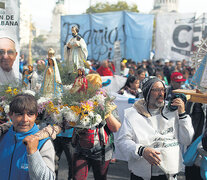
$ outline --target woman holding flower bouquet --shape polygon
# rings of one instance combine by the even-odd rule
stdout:
[[[65,120],[61,125],[49,126],[45,128],[37,134],[40,139],[45,138],[49,136],[54,139],[59,132],[63,129],[67,128],[68,124],[72,125],[76,124],[74,127],[74,131],[72,139],[72,143],[75,150],[72,160],[73,163],[72,168],[72,175],[74,180],[86,180],[88,175],[88,171],[91,166],[93,168],[94,178],[97,180],[103,180],[107,179],[107,174],[109,163],[112,157],[113,149],[113,132],[117,132],[122,124],[118,121],[118,116],[115,110],[116,107],[111,100],[107,95],[105,91],[100,89],[102,84],[101,77],[97,74],[90,74],[86,76],[88,84],[92,85],[92,89],[96,89],[96,95],[95,95],[85,103],[84,102],[80,103],[80,106],[70,106],[70,108],[66,106],[62,108],[61,112],[58,113],[54,119]],[[78,121],[74,121],[75,117],[79,117]],[[72,115],[73,111],[76,114]],[[63,114],[64,118],[60,115]],[[95,123],[92,125],[93,121]],[[54,109],[53,107],[50,108]]]
[[[95,180],[103,180],[107,179],[107,174],[109,163],[112,157],[113,149],[113,132],[117,132],[122,124],[119,122],[116,109],[116,105],[114,105],[111,98],[107,95],[106,91],[101,89],[102,83],[101,77],[97,74],[90,74],[86,76],[88,84],[87,94],[75,94],[78,96],[89,95],[91,90],[96,90],[94,95],[85,100],[86,101],[76,102],[72,105],[62,105],[57,107],[50,101],[46,107],[48,112],[49,110],[50,118],[56,121],[50,124],[55,124],[54,126],[49,125],[38,132],[39,133],[34,134],[40,138],[38,139],[43,139],[49,136],[55,140],[57,134],[58,134],[63,130],[69,128],[74,127],[74,131],[72,139],[72,143],[74,148],[74,153],[72,159],[72,175],[74,180],[86,180],[88,175],[88,171],[90,167],[92,167]],[[72,96],[76,96],[73,93]]]

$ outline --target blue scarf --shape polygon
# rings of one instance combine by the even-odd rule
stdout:
[[[0,178],[6,179],[25,180],[29,179],[28,164],[26,147],[23,143],[22,140],[27,136],[32,135],[39,131],[39,130],[36,124],[35,123],[32,129],[31,129],[27,132],[16,132],[13,130],[13,126],[11,126],[8,132],[0,138],[0,164],[1,174]],[[48,138],[39,141],[38,150],[40,149],[47,140]]]

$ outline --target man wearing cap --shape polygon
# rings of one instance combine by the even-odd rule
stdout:
[[[190,116],[185,113],[185,103],[179,98],[177,98],[172,101],[172,105],[178,107],[177,110],[171,111],[165,105],[165,87],[162,81],[155,77],[151,77],[144,78],[142,90],[144,98],[137,101],[132,107],[125,110],[124,120],[119,132],[119,136],[117,142],[117,147],[123,154],[128,161],[128,167],[131,172],[131,180],[154,180],[158,179],[160,180],[175,179],[176,174],[181,171],[182,165],[182,154],[180,148],[181,145],[190,145],[194,131],[192,125]]]
[[[183,74],[179,72],[173,72],[170,77],[171,80],[170,83],[171,81],[170,85],[167,90],[166,100],[170,101],[169,100],[174,96],[174,93],[171,91],[178,89],[182,89],[181,85],[182,87],[182,84],[187,80],[183,78]]]
[[[0,37],[0,77],[1,75],[0,81],[0,85],[5,85],[14,84],[18,82],[18,77],[16,77],[13,69],[13,65],[16,59],[18,53],[16,52],[15,43],[12,39],[6,37],[2,37],[1,39]]]

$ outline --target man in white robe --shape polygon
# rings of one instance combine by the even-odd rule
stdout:
[[[0,37],[0,85],[14,85],[19,82],[18,81],[19,77],[16,77],[16,76],[14,72],[13,67],[14,62],[16,59],[18,53],[16,52],[15,43],[12,39],[6,37],[2,37],[1,39]]]

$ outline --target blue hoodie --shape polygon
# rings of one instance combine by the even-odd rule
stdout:
[[[0,138],[0,167],[1,173],[0,180],[3,179],[10,180],[29,180],[28,164],[26,147],[23,143],[22,140],[27,136],[32,135],[39,131],[39,130],[36,124],[35,123],[32,129],[31,129],[27,132],[15,132],[13,129],[13,125],[12,125],[7,133]],[[39,141],[38,150],[40,149],[47,140],[48,138]]]

